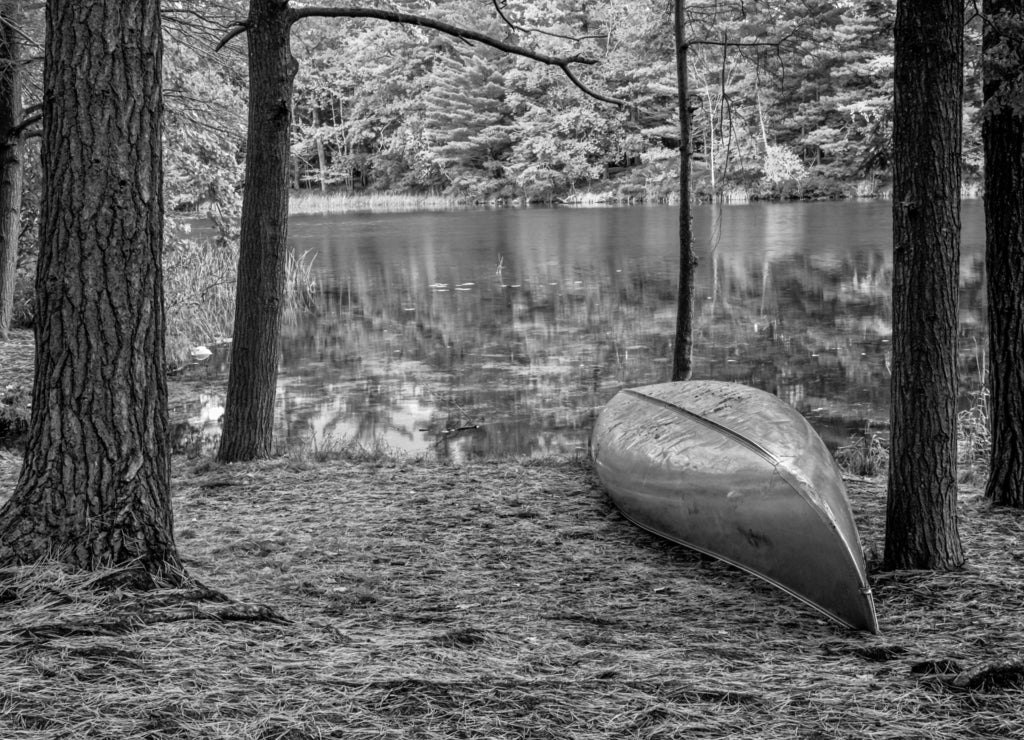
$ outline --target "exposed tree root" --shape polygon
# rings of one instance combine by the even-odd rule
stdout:
[[[1000,662],[986,664],[962,673],[952,681],[953,686],[963,689],[976,690],[998,690],[1010,688],[1024,688],[1024,662],[1016,661]]]
[[[98,576],[94,574],[68,573],[59,568],[35,568],[7,569],[0,572],[0,605],[12,609],[16,608],[27,617],[0,627],[0,635],[38,641],[71,636],[119,635],[139,630],[151,624],[188,620],[267,622],[286,625],[290,622],[268,605],[242,603],[181,573],[174,574],[170,581],[188,583],[186,587],[176,588],[163,586],[142,568],[130,567],[107,571]]]
[[[46,640],[62,637],[81,636],[117,635],[135,631],[152,624],[185,620],[209,619],[216,621],[249,621],[256,622],[267,621],[279,624],[289,624],[288,620],[279,615],[271,606],[231,602],[226,604],[210,605],[195,603],[183,603],[175,607],[141,608],[136,611],[127,610],[107,615],[92,615],[75,619],[26,625],[16,625],[0,630],[0,634],[25,637],[35,640]]]

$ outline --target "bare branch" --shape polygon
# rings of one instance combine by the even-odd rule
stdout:
[[[727,39],[723,40],[701,39],[691,39],[687,42],[689,46],[697,46],[701,45],[706,46],[735,47],[760,47],[777,48],[782,45],[783,40],[767,41],[735,41]]]
[[[566,65],[558,64],[568,79],[577,87],[587,95],[597,100],[622,107],[630,107],[635,108],[635,106],[623,100],[603,95],[593,90],[580,81],[570,68]]]
[[[17,125],[12,127],[10,131],[10,136],[17,136],[21,135],[31,126],[42,121],[42,113],[37,113],[24,118]],[[28,133],[24,135],[28,138]]]
[[[214,52],[220,52],[224,46],[236,37],[247,31],[248,27],[248,21],[239,21],[231,25],[227,31],[214,48]]]
[[[292,22],[309,17],[328,17],[371,18],[433,29],[454,37],[467,41],[475,41],[502,51],[530,58],[543,63],[558,66],[565,64],[596,64],[597,60],[581,54],[576,54],[566,57],[556,57],[531,50],[524,47],[494,38],[482,33],[423,16],[403,12],[359,7],[308,7],[291,10],[290,15]]]
[[[10,20],[9,12],[6,8],[0,12],[0,25],[8,26],[16,35],[20,37],[23,43],[31,47],[36,48],[40,47],[38,40],[31,37],[23,30],[22,26]],[[22,7],[21,12],[24,12],[26,9]]]
[[[346,8],[307,7],[291,10],[290,17],[292,22],[311,17],[356,18],[369,18],[433,29],[467,42],[477,42],[496,49],[560,68],[574,85],[588,95],[598,100],[622,107],[629,107],[629,102],[597,93],[580,81],[570,68],[571,64],[596,64],[597,60],[581,54],[560,57],[545,54],[468,29],[461,28],[445,22],[409,13],[369,8],[350,7]],[[225,36],[218,48],[245,29],[234,29]]]

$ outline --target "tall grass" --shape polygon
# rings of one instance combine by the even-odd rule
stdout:
[[[285,267],[286,275],[284,314],[285,320],[293,320],[302,314],[314,311],[316,307],[316,296],[319,291],[319,283],[313,269],[316,255],[309,249],[300,254],[291,251],[287,254]]]
[[[957,419],[958,459],[959,475],[961,482],[975,482],[986,475],[989,467],[991,447],[991,436],[989,394],[986,386],[974,394],[974,404],[959,413]]]
[[[289,211],[291,215],[333,214],[355,212],[406,212],[426,210],[450,210],[467,205],[451,196],[426,194],[376,193],[355,193],[306,191],[291,194],[289,202]]]
[[[164,256],[164,280],[166,315],[166,361],[172,366],[180,366],[189,362],[191,349],[197,346],[224,341],[232,335],[234,317],[239,246],[236,239],[223,240],[216,244],[206,240],[175,238],[169,240]],[[308,251],[298,255],[289,252],[286,263],[286,287],[284,313],[286,320],[313,309],[318,286],[312,267],[313,259]]]
[[[336,461],[345,461],[355,463],[369,462],[374,463],[395,462],[410,459],[403,451],[393,448],[382,437],[375,437],[372,441],[365,443],[346,436],[336,436],[330,433],[319,437],[313,431],[309,436],[287,448],[285,452],[290,459],[320,463]]]
[[[975,199],[983,197],[984,193],[984,181],[971,179],[965,180],[961,183],[960,194],[961,199]],[[881,199],[892,199],[892,185],[887,185],[878,189],[877,193],[874,197]]]
[[[836,461],[843,470],[851,474],[866,477],[875,477],[887,474],[889,458],[888,439],[876,433],[869,432],[861,436],[851,438],[847,444],[838,448],[834,455]]]
[[[190,350],[198,344],[216,343],[218,339],[231,335],[234,315],[235,293],[235,276],[238,258],[238,242],[233,240],[218,246],[206,240],[169,238],[164,253],[164,283],[166,314],[166,361],[173,366],[185,364],[190,360]]]
[[[984,478],[988,470],[991,445],[989,392],[983,387],[973,395],[973,404],[957,414],[957,454],[958,476],[961,483],[974,483]],[[866,477],[874,477],[887,474],[889,458],[889,437],[873,433],[867,433],[850,439],[848,443],[838,448],[834,455],[836,462],[845,472]]]

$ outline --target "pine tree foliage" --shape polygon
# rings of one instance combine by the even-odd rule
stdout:
[[[842,10],[816,58],[816,84],[808,101],[802,104],[796,122],[808,131],[802,142],[825,172],[839,174],[849,169],[867,176],[886,171],[889,166],[892,117],[892,91],[893,55],[891,43],[894,6],[887,1],[848,5]]]
[[[466,0],[422,0],[402,7],[554,54],[583,54],[599,62],[578,72],[587,83],[636,105],[631,111],[592,102],[565,81],[560,72],[528,60],[511,58],[419,28],[362,20],[308,20],[293,28],[298,62],[292,143],[295,188],[445,192],[467,199],[556,199],[590,188],[656,201],[676,194],[678,102],[675,91],[670,5],[658,0],[505,0],[500,17],[491,3]],[[755,197],[831,197],[877,191],[891,180],[893,25],[897,0],[787,0],[780,2],[687,2],[690,72],[694,193],[705,198],[739,187]],[[240,160],[237,144],[200,130],[172,111],[168,136],[171,205],[202,201],[204,188],[238,184]],[[980,180],[980,20],[968,24],[963,162],[967,183]],[[239,111],[245,96],[239,80],[201,71],[203,59],[169,47],[167,79],[189,82],[202,98]],[[176,166],[174,150],[181,144],[198,152]],[[796,158],[780,171],[782,151]]]
[[[511,153],[512,141],[512,117],[506,101],[505,79],[499,68],[500,62],[490,54],[469,54],[459,57],[440,57],[435,64],[429,91],[423,98],[423,138],[430,160],[454,194],[482,198],[498,193],[506,182],[505,165]]]

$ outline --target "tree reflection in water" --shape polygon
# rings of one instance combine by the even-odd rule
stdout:
[[[289,230],[297,250],[314,249],[322,292],[317,314],[286,322],[278,393],[280,445],[352,442],[460,460],[506,454],[583,453],[591,423],[602,405],[622,387],[668,380],[675,315],[675,208],[534,209],[294,218]],[[888,414],[891,260],[889,202],[732,205],[698,210],[695,222],[698,258],[694,377],[738,381],[773,392],[806,414],[831,445],[860,430],[885,428]],[[978,389],[985,360],[981,204],[964,202],[961,371],[966,396]]]

